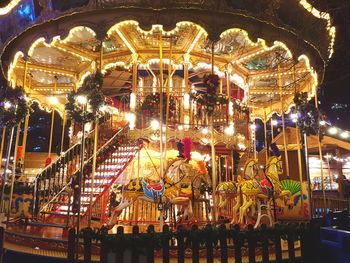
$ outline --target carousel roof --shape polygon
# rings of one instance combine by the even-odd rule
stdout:
[[[317,12],[305,0],[293,5],[292,13],[298,12],[302,21],[317,21],[325,27],[308,29],[313,33],[328,32],[328,42],[321,38],[318,43],[306,39],[301,42],[293,36],[298,23],[285,10],[293,4],[275,1],[271,4],[257,3],[251,6],[241,1],[229,2],[219,1],[213,10],[210,1],[195,2],[183,9],[184,3],[174,0],[170,9],[168,1],[154,1],[142,11],[139,1],[133,1],[133,6],[121,8],[117,1],[102,1],[100,4],[111,8],[94,10],[94,21],[86,22],[88,9],[80,10],[78,14],[46,22],[25,32],[6,47],[8,52],[1,58],[11,62],[6,75],[15,84],[23,85],[24,73],[28,74],[25,85],[30,88],[31,97],[38,99],[43,104],[48,104],[47,95],[57,95],[62,105],[67,93],[81,85],[85,77],[98,68],[101,54],[105,76],[103,90],[107,96],[121,96],[130,92],[132,63],[138,63],[138,68],[144,90],[151,89],[154,84],[154,76],[159,75],[160,41],[160,34],[162,37],[164,76],[167,77],[167,65],[170,61],[176,70],[173,74],[173,92],[183,91],[183,63],[189,63],[189,79],[193,91],[201,91],[203,75],[211,72],[212,53],[214,55],[215,73],[224,79],[228,74],[231,93],[237,95],[237,91],[244,93],[246,103],[253,109],[253,113],[257,118],[281,111],[281,99],[283,103],[283,110],[288,110],[295,92],[306,91],[311,95],[323,77],[323,67],[319,61],[325,61],[332,51],[331,25],[329,15]],[[221,90],[227,90],[227,81],[222,81]],[[289,27],[276,27],[278,23],[289,24]],[[46,30],[46,35],[40,37],[42,28]],[[235,14],[240,16],[234,24]],[[116,13],[124,15],[116,18]],[[257,21],[264,16],[264,21]],[[283,13],[285,22],[281,20]],[[255,10],[260,5],[261,10]],[[269,11],[274,11],[267,17]],[[168,15],[172,8],[173,13]]]

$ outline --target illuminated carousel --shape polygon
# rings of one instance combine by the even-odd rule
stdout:
[[[191,4],[186,1],[148,1],[148,6],[138,0],[128,4],[121,1],[101,1],[73,6],[69,9],[58,9],[50,13],[58,5],[54,0],[51,5],[44,5],[40,15],[15,38],[8,38],[2,49],[3,70],[11,87],[23,87],[28,104],[36,101],[42,110],[52,112],[52,122],[62,121],[62,131],[69,130],[69,138],[62,132],[60,153],[55,160],[51,156],[51,141],[57,134],[51,130],[49,151],[45,166],[37,175],[25,178],[28,190],[25,194],[16,192],[14,176],[7,175],[2,207],[10,222],[18,218],[27,220],[29,235],[49,235],[72,228],[130,225],[151,224],[161,227],[165,224],[175,227],[212,222],[253,223],[257,228],[262,222],[272,225],[283,218],[308,219],[307,205],[309,201],[307,177],[302,171],[301,159],[288,156],[284,115],[299,109],[295,97],[310,99],[317,94],[318,84],[322,81],[325,65],[332,52],[335,33],[328,14],[320,13],[305,1],[290,3],[262,3],[260,11],[238,1],[234,4],[227,1],[199,1]],[[16,135],[13,167],[22,163],[25,158],[25,147],[30,116],[25,114],[21,120],[24,124],[24,134],[22,140]],[[264,125],[265,150],[258,154],[256,148],[256,119],[260,119]],[[274,125],[273,114],[280,114],[282,121],[280,133],[268,139],[267,130]],[[16,223],[8,224],[8,241],[26,240],[18,234]],[[3,127],[3,139],[21,129],[21,123]],[[282,17],[291,6],[300,21],[289,21],[290,16]],[[298,24],[311,22],[321,25],[303,31]],[[279,148],[274,143],[279,135],[285,145]],[[276,206],[287,212],[276,215]],[[54,119],[54,111],[59,113],[61,120]],[[20,145],[24,146],[24,154],[18,151]],[[13,105],[9,104],[3,108],[9,111]],[[64,140],[69,140],[69,147],[64,146]],[[49,241],[36,241],[41,245]],[[4,167],[9,170],[7,160]]]

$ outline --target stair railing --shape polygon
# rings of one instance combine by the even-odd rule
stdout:
[[[83,219],[87,219],[91,209],[91,218],[99,218],[102,223],[105,220],[107,212],[107,203],[109,199],[109,191],[112,186],[133,160],[137,154],[142,148],[142,144],[139,140],[134,142],[122,145],[118,148],[121,149],[117,151],[113,154],[120,155],[116,157],[117,162],[112,163],[117,167],[113,170],[108,171],[108,173],[113,173],[113,176],[106,176],[106,179],[103,178],[99,183],[94,184],[95,189],[98,189],[99,191],[94,193],[95,195],[94,199],[90,205],[87,209],[83,214]],[[105,163],[103,165],[107,166],[111,164]],[[125,147],[127,149],[125,152]]]
[[[69,178],[76,173],[79,168],[79,160],[81,148],[81,141],[72,146],[59,156],[59,158],[43,169],[36,177],[33,184],[33,209],[32,213],[33,217],[36,217],[43,206],[53,199],[59,192],[69,184]],[[85,142],[85,153],[87,158],[91,158],[93,151],[93,139],[94,129],[87,134]],[[99,121],[102,126],[104,131],[107,132],[113,128],[108,118],[101,118]],[[100,133],[100,137],[98,141],[102,144],[105,140],[105,133]]]

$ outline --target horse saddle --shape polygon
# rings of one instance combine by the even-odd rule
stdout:
[[[142,182],[142,186],[144,193],[146,197],[153,200],[157,200],[163,195],[164,191],[164,184],[163,180],[160,180],[156,182],[148,180],[143,180]]]

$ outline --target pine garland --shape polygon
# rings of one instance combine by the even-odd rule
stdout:
[[[306,134],[307,135],[317,135],[320,130],[320,115],[318,110],[314,104],[308,101],[308,95],[305,91],[301,93],[296,93],[294,98],[295,108],[296,112],[298,116],[297,123],[296,123],[301,132]]]
[[[151,94],[146,96],[145,100],[141,103],[140,110],[141,108],[141,114],[148,117],[153,118],[159,119],[160,117],[160,93],[154,93],[156,94]],[[169,119],[171,119],[175,117],[176,111],[175,99],[171,96],[169,98]],[[164,121],[166,117],[166,113],[167,97],[166,93],[162,93],[163,101],[163,117]]]
[[[81,88],[77,92],[73,91],[67,96],[67,102],[65,107],[67,112],[68,117],[74,121],[79,124],[91,122],[95,120],[99,117],[102,113],[100,109],[105,105],[105,99],[103,94],[101,90],[103,83],[103,76],[100,72],[96,72],[96,74],[87,78]],[[87,104],[85,109],[75,100],[79,96],[85,96],[87,99]]]
[[[217,93],[217,89],[219,85],[219,79],[218,75],[211,74],[204,77],[204,85],[206,88],[206,92],[204,93],[192,95],[192,99],[197,102],[197,104],[203,108],[208,115],[208,116],[212,116],[214,112],[214,107],[217,105],[227,104],[228,103],[228,99],[225,95],[219,94]]]
[[[24,120],[27,115],[31,112],[30,102],[26,98],[26,94],[22,87],[17,87],[13,88],[7,87],[0,90],[0,126],[3,127],[10,127],[10,128],[15,126]]]

